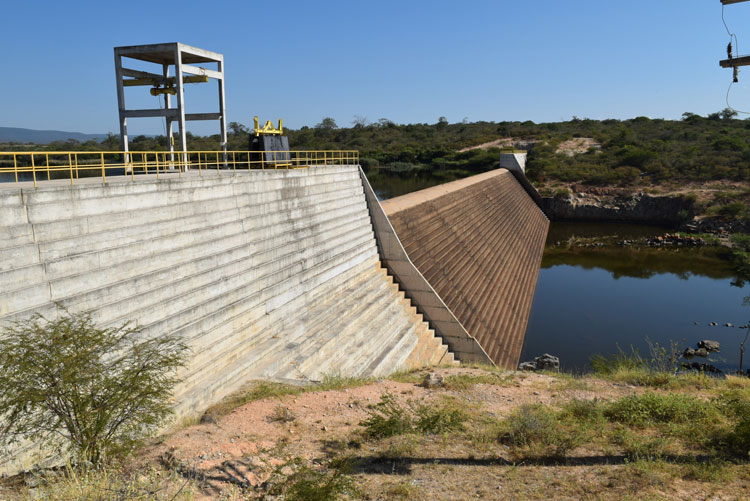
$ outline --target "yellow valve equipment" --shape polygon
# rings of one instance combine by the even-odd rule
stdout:
[[[266,121],[263,127],[259,127],[259,120],[258,116],[254,116],[254,127],[253,132],[256,136],[265,135],[283,135],[283,120],[280,118],[278,122],[278,128],[275,128],[270,120]]]

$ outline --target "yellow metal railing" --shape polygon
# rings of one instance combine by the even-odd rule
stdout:
[[[78,179],[86,177],[101,177],[105,183],[108,176],[128,176],[134,181],[139,175],[150,174],[157,176],[171,174],[180,176],[185,172],[194,170],[200,175],[209,170],[224,173],[253,169],[294,169],[320,165],[359,165],[359,151],[353,150],[314,151],[191,151],[187,152],[149,151],[94,151],[0,152],[0,182],[12,182],[33,181],[35,188],[38,181],[69,179],[72,185]]]

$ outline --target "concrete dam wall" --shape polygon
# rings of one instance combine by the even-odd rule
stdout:
[[[453,362],[453,356],[381,265],[358,167],[323,167],[296,170],[256,171],[220,175],[209,173],[131,180],[111,178],[108,182],[81,180],[77,185],[46,183],[35,189],[12,185],[0,186],[0,324],[37,314],[56,315],[56,302],[73,311],[92,310],[94,319],[103,326],[135,321],[148,337],[176,331],[191,345],[192,357],[175,394],[178,415],[195,414],[253,378],[317,380],[327,373],[354,376],[375,376],[424,365]],[[12,458],[0,458],[0,473],[28,466],[21,452]]]
[[[387,200],[381,204],[410,259],[467,332],[472,336],[495,364],[514,370],[518,365],[542,257],[549,221],[535,200],[539,197],[520,171],[514,172],[502,168],[493,171]]]

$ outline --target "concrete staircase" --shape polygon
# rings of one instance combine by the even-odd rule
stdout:
[[[0,185],[0,324],[37,314],[55,316],[57,302],[72,311],[91,310],[96,321],[105,326],[135,321],[149,337],[176,331],[192,346],[192,357],[176,396],[179,414],[188,414],[206,407],[254,377],[317,380],[325,374],[376,376],[411,367],[454,361],[452,356],[381,266],[357,167],[323,167],[299,170],[243,172],[233,176],[206,173],[156,180],[112,180],[106,185],[84,181],[75,186],[44,184],[35,190]]]

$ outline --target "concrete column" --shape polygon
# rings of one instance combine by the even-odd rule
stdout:
[[[224,73],[224,68],[223,57],[222,60],[218,62],[218,71],[221,75],[221,77],[218,81],[219,91],[219,101],[220,123],[221,145],[222,149],[225,153],[224,161],[226,162],[227,140],[226,112],[225,105]]]
[[[185,152],[187,151],[186,137],[186,129],[184,105],[184,90],[183,81],[182,62],[180,44],[177,44],[175,50],[175,75],[177,91],[177,102],[180,138],[180,151]],[[183,164],[187,169],[187,153],[182,153],[183,158],[182,159]]]
[[[125,152],[129,151],[128,149],[127,120],[124,115],[125,109],[125,104],[123,80],[122,61],[122,56],[115,50],[115,57],[116,79],[117,90],[118,108],[121,143],[121,149]],[[125,160],[127,163],[127,154]]]

